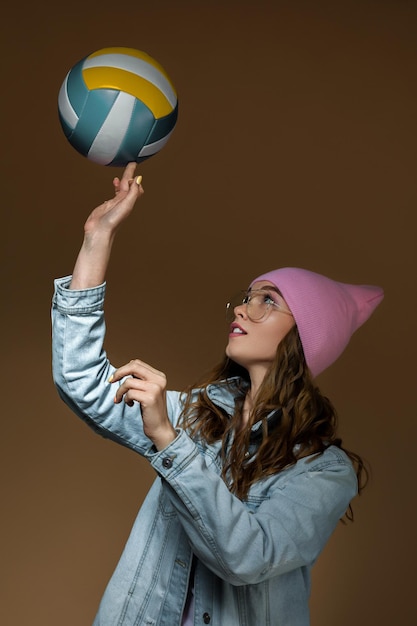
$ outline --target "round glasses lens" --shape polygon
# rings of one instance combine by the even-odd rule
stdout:
[[[226,316],[229,323],[235,319],[235,313],[234,311],[237,306],[246,306],[246,312],[249,318],[253,321],[260,321],[266,314],[269,308],[269,304],[265,292],[259,293],[254,292],[250,294],[246,292],[240,292],[233,297],[226,305]]]
[[[247,297],[247,313],[249,318],[254,321],[258,321],[262,319],[266,314],[269,308],[269,303],[267,298],[267,294],[263,292],[259,293],[254,292]]]

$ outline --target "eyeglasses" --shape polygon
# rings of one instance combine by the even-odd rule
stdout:
[[[266,318],[274,307],[280,312],[292,316],[292,313],[282,305],[274,300],[271,294],[265,290],[252,290],[250,291],[242,291],[231,299],[226,305],[226,317],[229,322],[233,321],[235,318],[235,314],[234,310],[238,306],[246,305],[246,313],[249,319],[254,322],[258,322]]]

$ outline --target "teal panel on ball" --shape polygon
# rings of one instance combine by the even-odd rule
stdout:
[[[147,142],[147,139],[152,129],[154,122],[154,115],[146,105],[141,100],[136,100],[132,112],[131,120],[128,127],[123,140],[116,156],[109,165],[114,166],[124,166],[128,163],[134,161],[138,161],[138,153]]]
[[[73,67],[69,73],[67,83],[67,92],[69,101],[77,116],[80,117],[84,106],[90,92],[83,79],[82,70],[84,59]]]
[[[85,155],[87,154],[96,136],[118,96],[119,92],[111,89],[101,89],[90,91],[82,113],[74,132],[68,139],[75,149]]]
[[[59,110],[58,109],[59,119],[60,122],[65,135],[69,140],[70,138],[71,133],[72,135],[73,129],[64,119]]]
[[[178,103],[174,110],[168,115],[155,121],[155,123],[149,136],[147,139],[146,146],[162,139],[171,132],[175,125],[177,120],[178,114]]]

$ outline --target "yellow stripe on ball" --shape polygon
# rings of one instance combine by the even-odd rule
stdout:
[[[173,90],[175,91],[175,88],[171,81],[171,80],[164,68],[152,57],[146,53],[142,51],[133,48],[125,47],[107,47],[99,50],[89,55],[88,59],[108,54],[122,54],[133,57],[137,58],[151,65],[161,73],[166,79],[170,84]]]
[[[84,68],[83,75],[86,85],[89,90],[98,89],[113,89],[128,93],[142,101],[152,112],[157,119],[168,115],[172,112],[173,108],[171,104],[157,87],[143,78],[121,69],[105,67],[97,67],[93,68]]]

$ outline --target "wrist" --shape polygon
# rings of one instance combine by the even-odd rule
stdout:
[[[160,451],[164,449],[174,441],[178,435],[177,431],[176,431],[171,424],[170,426],[159,431],[154,433],[149,437],[158,451]]]
[[[106,250],[111,248],[115,236],[115,232],[110,231],[107,229],[100,230],[85,230],[83,242],[82,247],[85,251],[89,253],[94,252],[100,250]]]

